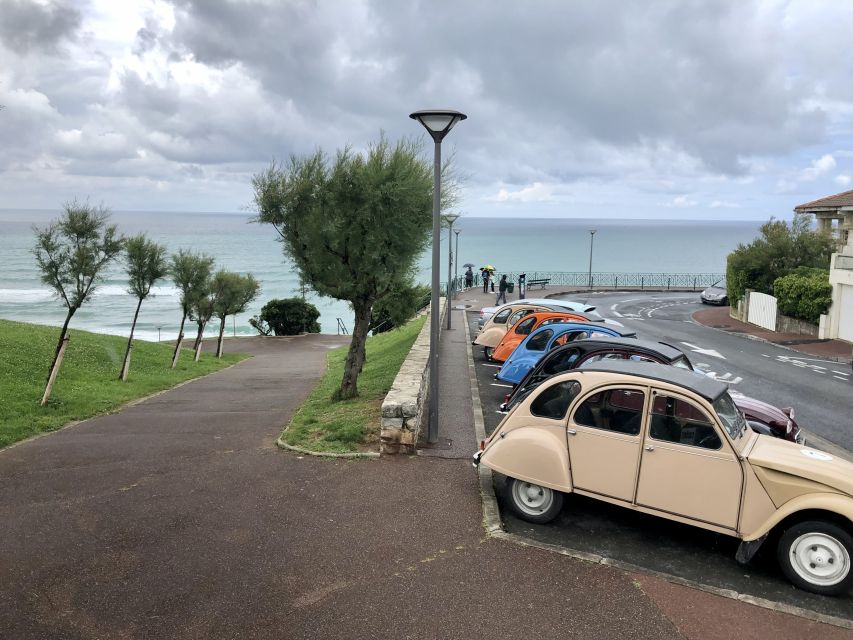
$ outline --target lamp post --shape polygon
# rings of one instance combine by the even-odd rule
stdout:
[[[447,305],[446,317],[447,321],[446,328],[451,330],[451,312],[450,305],[452,294],[452,267],[454,258],[452,248],[453,226],[454,222],[459,218],[459,214],[447,214],[442,217],[448,223],[448,263],[446,295]]]
[[[593,248],[594,236],[597,230],[591,228],[590,233],[590,241],[589,264],[589,275],[588,286],[591,291],[593,286],[592,275],[592,262]]]
[[[454,288],[453,286],[454,298],[456,294],[456,287],[458,283],[458,262],[459,254],[458,250],[459,236],[461,230],[454,231],[456,237],[456,241],[454,255]]]
[[[441,141],[458,122],[467,118],[465,114],[452,110],[421,110],[410,114],[410,118],[414,119],[424,126],[434,141],[434,178],[431,299],[430,351],[429,356],[430,369],[429,380],[429,406],[428,443],[438,442],[438,401],[439,397],[438,386],[438,346],[440,325],[439,310],[440,228],[440,184],[441,162]]]

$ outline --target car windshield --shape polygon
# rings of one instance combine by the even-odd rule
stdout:
[[[736,406],[730,395],[726,392],[717,399],[713,404],[714,408],[730,437],[734,439],[743,433],[747,426],[745,419]]]

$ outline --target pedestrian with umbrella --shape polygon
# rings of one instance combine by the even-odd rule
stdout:
[[[473,285],[473,279],[474,277],[472,269],[475,265],[472,263],[466,263],[462,266],[467,269],[465,273],[465,288],[470,289]]]

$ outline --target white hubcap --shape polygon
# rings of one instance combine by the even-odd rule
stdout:
[[[524,482],[515,482],[513,490],[516,504],[525,512],[530,514],[537,515],[542,513],[548,509],[553,501],[553,494],[552,490],[535,484]]]
[[[792,565],[797,574],[809,583],[824,586],[832,586],[842,581],[848,574],[850,570],[850,557],[846,548],[836,538],[824,533],[810,533],[798,537],[790,547]]]

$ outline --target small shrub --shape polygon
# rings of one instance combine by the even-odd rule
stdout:
[[[296,335],[303,333],[320,333],[320,326],[317,321],[321,313],[314,305],[299,298],[271,299],[262,309],[260,315],[254,317],[248,322],[263,335],[273,334],[277,336]]]
[[[423,285],[403,285],[390,293],[375,304],[372,311],[372,319],[370,328],[375,335],[406,324],[428,300],[430,293],[430,287]]]
[[[820,315],[826,312],[832,301],[832,287],[828,279],[828,271],[820,269],[802,267],[795,272],[775,280],[773,284],[773,291],[778,300],[778,310],[785,315],[802,319],[808,322],[817,323]]]

